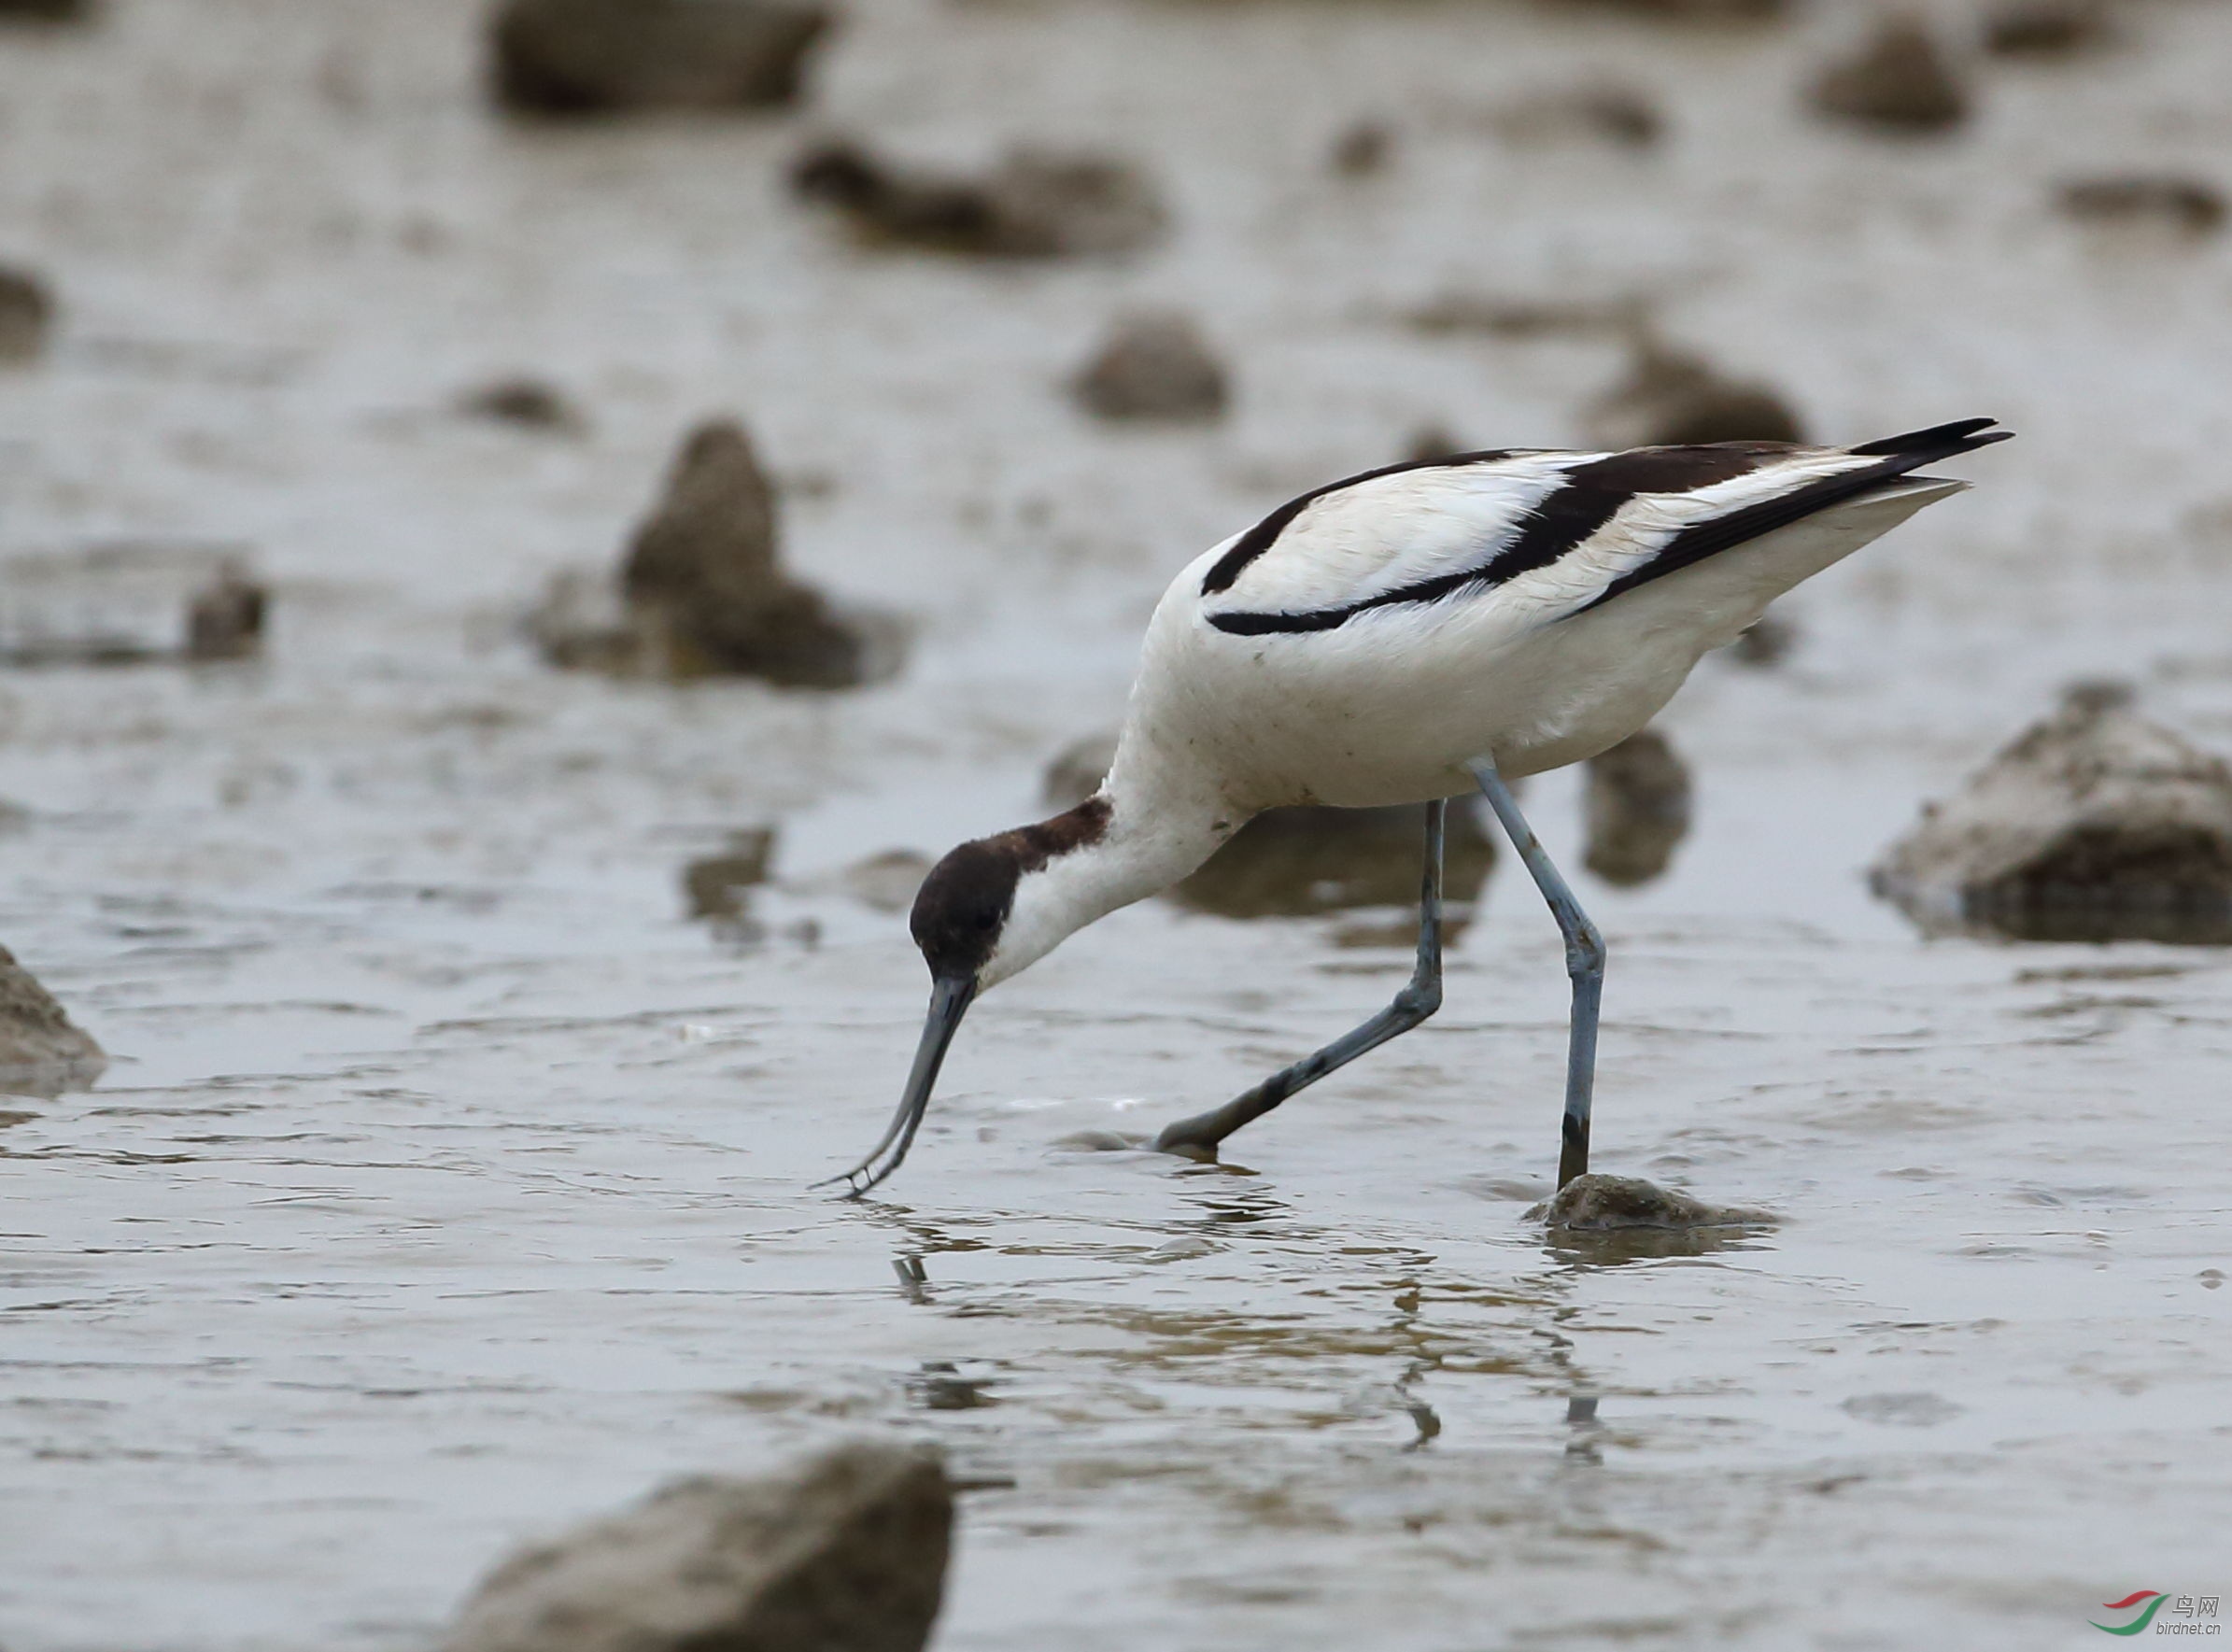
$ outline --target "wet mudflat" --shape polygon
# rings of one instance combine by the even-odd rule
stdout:
[[[855,1432],[942,1441],[968,1492],[939,1645],[957,1648],[2084,1645],[2099,1603],[2142,1588],[2222,1592],[2232,1348],[2224,1174],[2232,962],[2220,948],[1926,940],[1864,890],[1870,859],[2074,676],[2114,672],[2193,741],[2232,747],[2224,404],[2196,364],[2232,342],[2225,247],[2102,241],[2056,215],[2055,181],[2082,166],[2191,167],[2222,151],[2223,17],[2146,7],[2142,49],[1994,78],[1960,140],[1916,149],[1805,123],[1797,103],[1834,21],[1703,36],[1513,7],[863,7],[820,68],[812,115],[958,164],[1020,137],[1111,148],[1155,172],[1173,205],[1169,246],[1125,262],[1008,267],[864,247],[784,194],[805,118],[522,131],[484,112],[471,7],[118,3],[95,34],[0,40],[9,145],[0,222],[60,295],[45,361],[2,377],[9,566],[2,627],[115,619],[116,582],[66,568],[131,553],[149,586],[214,555],[250,554],[275,599],[261,661],[7,672],[1,694],[0,935],[112,1053],[93,1091],[0,1099],[0,1642],[11,1650],[419,1646],[500,1552],[688,1470],[742,1468]],[[1715,1247],[1553,1243],[1523,1219],[1553,1166],[1564,991],[1550,924],[1506,861],[1453,954],[1442,1017],[1235,1140],[1222,1167],[1062,1143],[1139,1133],[1220,1099],[1374,1008],[1407,973],[1403,950],[1335,945],[1344,917],[1237,921],[1151,903],[1101,924],[975,1011],[910,1165],[862,1206],[807,1192],[882,1128],[919,1024],[923,974],[897,919],[846,894],[840,869],[1033,815],[1044,760],[1117,714],[1138,626],[1171,570],[1296,488],[1390,458],[1429,422],[1470,444],[1568,442],[1627,363],[1616,339],[1421,335],[1399,318],[1448,290],[1543,299],[1646,289],[1669,333],[1796,400],[1811,431],[1843,440],[1988,411],[2023,433],[1971,468],[1981,484],[1795,598],[1801,645],[1773,671],[1709,660],[1664,722],[1695,773],[1691,830],[1664,879],[1622,890],[1579,874],[1579,780],[1547,776],[1527,801],[1612,941],[1596,1162],[1783,1220]],[[685,427],[741,412],[783,489],[790,566],[917,626],[902,676],[845,696],[548,671],[518,623],[552,572],[610,564]],[[1066,386],[1119,309],[1188,305],[1232,366],[1232,412],[1210,430],[1095,427]],[[1502,113],[1542,88],[1612,74],[1648,89],[1669,120],[1656,147],[1510,140]],[[761,823],[778,827],[770,882],[722,932],[687,920],[681,868]],[[555,434],[459,417],[460,392],[526,372],[561,387],[586,428]],[[1385,173],[1333,178],[1326,148],[1363,117],[1396,122]]]

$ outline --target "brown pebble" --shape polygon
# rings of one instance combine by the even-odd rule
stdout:
[[[268,605],[267,587],[248,577],[239,563],[227,561],[214,577],[190,599],[187,619],[186,657],[194,661],[235,660],[252,656],[261,649]]]
[[[2221,229],[2227,212],[2224,191],[2206,180],[2176,175],[2133,175],[2070,181],[2058,187],[2057,204],[2069,217],[2096,223],[2131,226],[2154,225],[2184,235],[2201,236]]]
[[[853,139],[819,140],[798,155],[790,171],[790,187],[799,198],[841,210],[868,239],[981,257],[1027,259],[1121,254],[1139,249],[1161,238],[1167,216],[1155,190],[1140,170],[1114,157],[1017,148],[979,176],[887,161]]]
[[[51,326],[54,304],[45,281],[31,272],[0,266],[0,363],[20,363],[35,358],[43,349]]]
[[[547,117],[577,117],[649,109],[748,109],[783,106],[797,100],[807,58],[833,22],[833,11],[810,0],[506,0],[493,19],[490,34],[493,87],[500,103],[515,113]]]
[[[1970,98],[1930,31],[1919,18],[1897,12],[1884,19],[1870,40],[1856,52],[1830,64],[1814,82],[1809,96],[1816,112],[1896,134],[1920,136],[1942,133],[1960,124],[1970,113]]]
[[[1071,381],[1071,390],[1081,406],[1101,418],[1122,420],[1201,421],[1218,418],[1227,407],[1227,374],[1190,318],[1172,312],[1138,312],[1119,318],[1092,359]]]
[[[1986,51],[2001,57],[2047,59],[2067,57],[2105,44],[2112,33],[2103,7],[2094,0],[2005,0],[1986,14],[1984,37]]]
[[[1338,176],[1355,179],[1377,175],[1389,168],[1396,143],[1391,129],[1383,122],[1366,119],[1350,125],[1335,137],[1327,157],[1330,169]]]

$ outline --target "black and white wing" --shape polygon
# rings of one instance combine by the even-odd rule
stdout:
[[[1498,595],[1533,623],[1549,623],[1614,600],[1625,591],[1838,504],[1889,487],[1924,465],[2008,438],[1990,419],[1969,419],[1844,449],[1755,442],[1649,447],[1614,454],[1502,450],[1371,472],[1303,494],[1215,551],[1200,587],[1202,617],[1222,632],[1257,635],[1330,630],[1369,613]]]

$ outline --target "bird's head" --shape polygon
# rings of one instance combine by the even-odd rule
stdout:
[[[858,1194],[885,1178],[900,1165],[925,1113],[945,1052],[975,995],[1041,959],[1067,936],[1114,904],[1095,899],[1073,857],[1106,838],[1112,812],[1107,798],[1097,796],[1049,820],[961,844],[943,857],[925,879],[912,908],[910,928],[933,978],[929,1012],[897,1113],[882,1141],[860,1165],[841,1178]]]

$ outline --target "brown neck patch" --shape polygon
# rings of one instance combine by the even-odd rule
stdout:
[[[936,865],[918,892],[911,917],[911,930],[936,978],[974,977],[996,949],[1022,875],[1039,870],[1054,859],[1099,841],[1107,833],[1112,812],[1109,802],[1097,796],[1051,819],[959,845]]]

